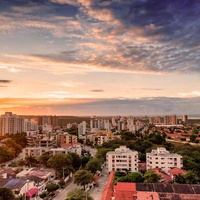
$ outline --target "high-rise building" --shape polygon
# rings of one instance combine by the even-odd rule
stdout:
[[[31,131],[37,131],[38,129],[38,125],[37,121],[36,121],[33,119],[24,119],[24,129],[23,127],[24,132]]]
[[[188,116],[186,115],[182,115],[182,122],[187,122],[188,118]]]
[[[15,114],[12,114],[12,112],[5,112],[5,114],[0,116],[0,136],[2,136],[6,134],[13,134],[20,133],[24,131],[24,118],[21,117]]]
[[[170,118],[170,124],[172,125],[176,125],[177,124],[177,120],[176,115],[171,115]]]
[[[169,125],[170,123],[170,117],[168,116],[164,116],[164,123],[165,125]]]
[[[84,121],[82,122],[78,125],[78,135],[81,136],[85,135],[86,131],[86,122]]]

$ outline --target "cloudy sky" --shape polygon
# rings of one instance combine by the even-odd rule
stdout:
[[[145,114],[149,115],[160,114],[200,114],[200,0],[194,0],[79,0],[0,0],[0,114],[6,111],[11,111],[18,114],[37,114],[78,115],[124,115],[128,114],[135,115]]]

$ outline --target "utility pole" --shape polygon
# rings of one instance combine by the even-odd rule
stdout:
[[[63,166],[63,181],[65,177],[64,173],[64,170],[65,168]]]

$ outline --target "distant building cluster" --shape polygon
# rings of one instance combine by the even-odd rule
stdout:
[[[33,119],[26,119],[15,114],[12,114],[12,112],[6,112],[5,114],[0,116],[0,136],[2,136],[6,134],[15,134],[32,130],[33,131],[38,130],[38,122]]]
[[[109,118],[102,119],[104,118],[93,117],[90,121],[90,128],[91,130],[96,129],[100,130],[104,129],[106,130],[110,130],[114,129],[119,132],[125,130],[132,132],[134,132],[140,129],[143,124],[143,123],[132,116],[124,117],[115,116],[108,119]]]
[[[181,120],[178,121],[177,116],[175,115],[168,115],[164,116],[159,116],[153,117],[149,117],[149,124],[162,125],[173,125],[171,126],[179,124],[180,122],[182,123],[186,123],[188,120],[188,116],[186,115],[182,115]]]

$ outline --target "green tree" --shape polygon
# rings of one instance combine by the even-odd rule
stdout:
[[[197,176],[193,171],[189,170],[190,171],[187,171],[185,175],[182,176],[184,177],[187,184],[196,184],[198,181],[198,177]]]
[[[88,163],[87,163],[85,168],[87,169],[85,170],[88,170],[93,173],[96,173],[96,171],[101,170],[101,164],[100,160],[96,158],[91,158],[93,159],[90,159]]]
[[[84,192],[81,190],[77,188],[74,189],[68,193],[68,194],[66,198],[66,200],[94,200],[89,194],[88,192]]]
[[[83,156],[82,158],[81,156],[82,168],[84,168],[87,163],[88,163],[91,158],[90,156]]]
[[[38,196],[43,199],[48,195],[48,194],[45,190],[44,192],[43,192]]]
[[[76,170],[78,170],[80,168],[81,164],[81,158],[78,154],[73,152],[72,152],[67,153],[70,155],[72,163],[73,168]]]
[[[47,167],[48,165],[48,161],[52,156],[49,152],[45,152],[39,157],[39,161]]]
[[[65,184],[65,181],[63,179],[59,181],[58,184],[60,187],[60,188],[64,188]]]
[[[46,189],[48,193],[51,193],[57,190],[58,188],[59,190],[59,185],[58,184],[50,183],[46,185],[45,189]]]
[[[179,175],[174,175],[173,181],[176,183],[183,184],[187,183],[186,182],[186,181],[183,175],[181,174],[177,174]]]
[[[15,197],[12,191],[8,188],[4,188],[0,187],[0,200],[15,200]]]
[[[137,172],[132,172],[134,173],[130,173],[124,176],[120,177],[115,180],[115,184],[118,182],[137,182],[141,183],[145,180],[144,179],[141,174]]]
[[[102,148],[98,148],[96,155],[96,159],[97,158],[100,160],[105,161],[106,160],[106,156],[107,152],[112,151],[112,149],[110,148],[104,148],[100,147]]]
[[[65,154],[57,154],[59,155],[52,156],[48,161],[48,166],[49,166],[55,169],[61,178],[64,175],[65,176],[69,175],[74,169],[73,170],[71,158],[67,153],[67,155]]]
[[[0,149],[0,163],[2,163],[12,159],[13,157],[11,150],[10,152],[9,149],[7,147],[1,146]]]
[[[144,178],[144,182],[147,183],[158,183],[159,181],[160,179],[161,181],[161,176],[152,171],[147,171],[146,173],[145,171]]]
[[[197,137],[197,135],[192,134],[190,137],[190,142],[195,142]]]
[[[7,148],[11,150],[13,157],[17,155],[22,151],[22,147],[13,140],[14,139],[9,138],[7,139],[3,142]]]
[[[31,156],[26,156],[25,159],[25,164],[30,167],[35,166],[39,163],[38,161],[34,156],[30,155]]]
[[[91,183],[93,180],[93,174],[86,170],[78,170],[74,175],[74,182],[78,185],[84,186],[83,187],[85,191],[85,188],[86,184]]]

